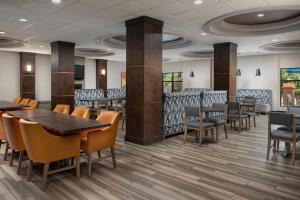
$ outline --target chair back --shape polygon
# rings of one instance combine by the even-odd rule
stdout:
[[[39,108],[39,104],[40,102],[35,100],[31,100],[29,104],[29,108],[32,109],[38,109]]]
[[[4,128],[2,119],[2,115],[4,114],[1,110],[0,113],[0,140],[6,140],[6,136]]]
[[[25,150],[25,148],[18,120],[15,118],[11,116],[6,113],[5,112],[2,116],[2,120],[3,122],[4,128],[6,135],[6,137],[10,146],[11,147],[16,150],[21,151]]]
[[[231,114],[240,113],[240,104],[237,102],[227,102],[228,109],[228,113]]]
[[[69,114],[70,106],[65,104],[57,104],[53,111],[54,112],[66,114]]]
[[[78,108],[75,108],[71,115],[73,116],[85,118],[83,119],[89,119],[90,117],[90,108],[80,107],[76,107]]]
[[[245,96],[244,99],[255,99],[255,97],[253,96]]]
[[[186,117],[199,117],[200,115],[200,107],[192,107],[189,106],[185,107],[185,113]]]
[[[279,125],[283,125],[289,127],[289,128],[293,127],[294,115],[295,114],[280,112],[270,112],[269,115],[269,124]]]
[[[22,99],[22,100],[19,104],[23,105],[24,106],[28,106],[31,100],[29,99]]]
[[[227,121],[227,118],[228,108],[227,104],[223,103],[214,103],[213,102],[212,107],[218,109],[219,110],[223,110],[224,114],[224,120]]]
[[[300,115],[300,107],[289,107],[288,109],[288,113],[297,114],[295,115]]]
[[[96,120],[102,122],[109,123],[112,125],[109,127],[111,130],[112,138],[115,140],[117,132],[117,130],[120,118],[120,114],[119,112],[111,111],[101,111],[99,116],[98,116]]]
[[[19,104],[22,100],[22,98],[15,98],[13,101],[14,103]]]

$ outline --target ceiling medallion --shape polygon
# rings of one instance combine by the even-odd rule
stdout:
[[[267,7],[251,9],[244,10],[227,14],[213,19],[207,22],[203,25],[202,29],[208,33],[217,35],[228,36],[254,36],[274,34],[295,31],[300,29],[300,6],[277,6],[275,7]]]

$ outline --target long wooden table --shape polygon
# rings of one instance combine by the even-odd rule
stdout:
[[[51,130],[63,136],[75,134],[79,134],[82,130],[92,129],[110,126],[112,124],[108,123],[104,123],[89,119],[85,119],[78,117],[63,114],[41,109],[36,109],[38,110],[32,110],[12,111],[8,111],[7,113],[17,118],[21,118],[26,120],[31,121],[37,122],[41,124],[47,129]]]
[[[25,106],[23,105],[17,104],[12,102],[6,101],[0,101],[0,109],[1,111],[12,110],[17,110],[22,108],[23,107]]]

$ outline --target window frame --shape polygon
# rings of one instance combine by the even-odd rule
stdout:
[[[180,82],[183,83],[183,77],[182,80],[178,81],[180,80],[174,80],[174,74],[181,74],[181,78],[183,74],[183,72],[164,72],[166,73],[162,73],[162,87],[164,91],[164,83],[171,83],[171,92],[174,92],[174,83]],[[171,81],[164,81],[164,75],[167,74],[171,74]]]

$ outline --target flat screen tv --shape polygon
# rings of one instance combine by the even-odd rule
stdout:
[[[84,66],[82,65],[75,65],[75,80],[83,80],[84,78]]]

